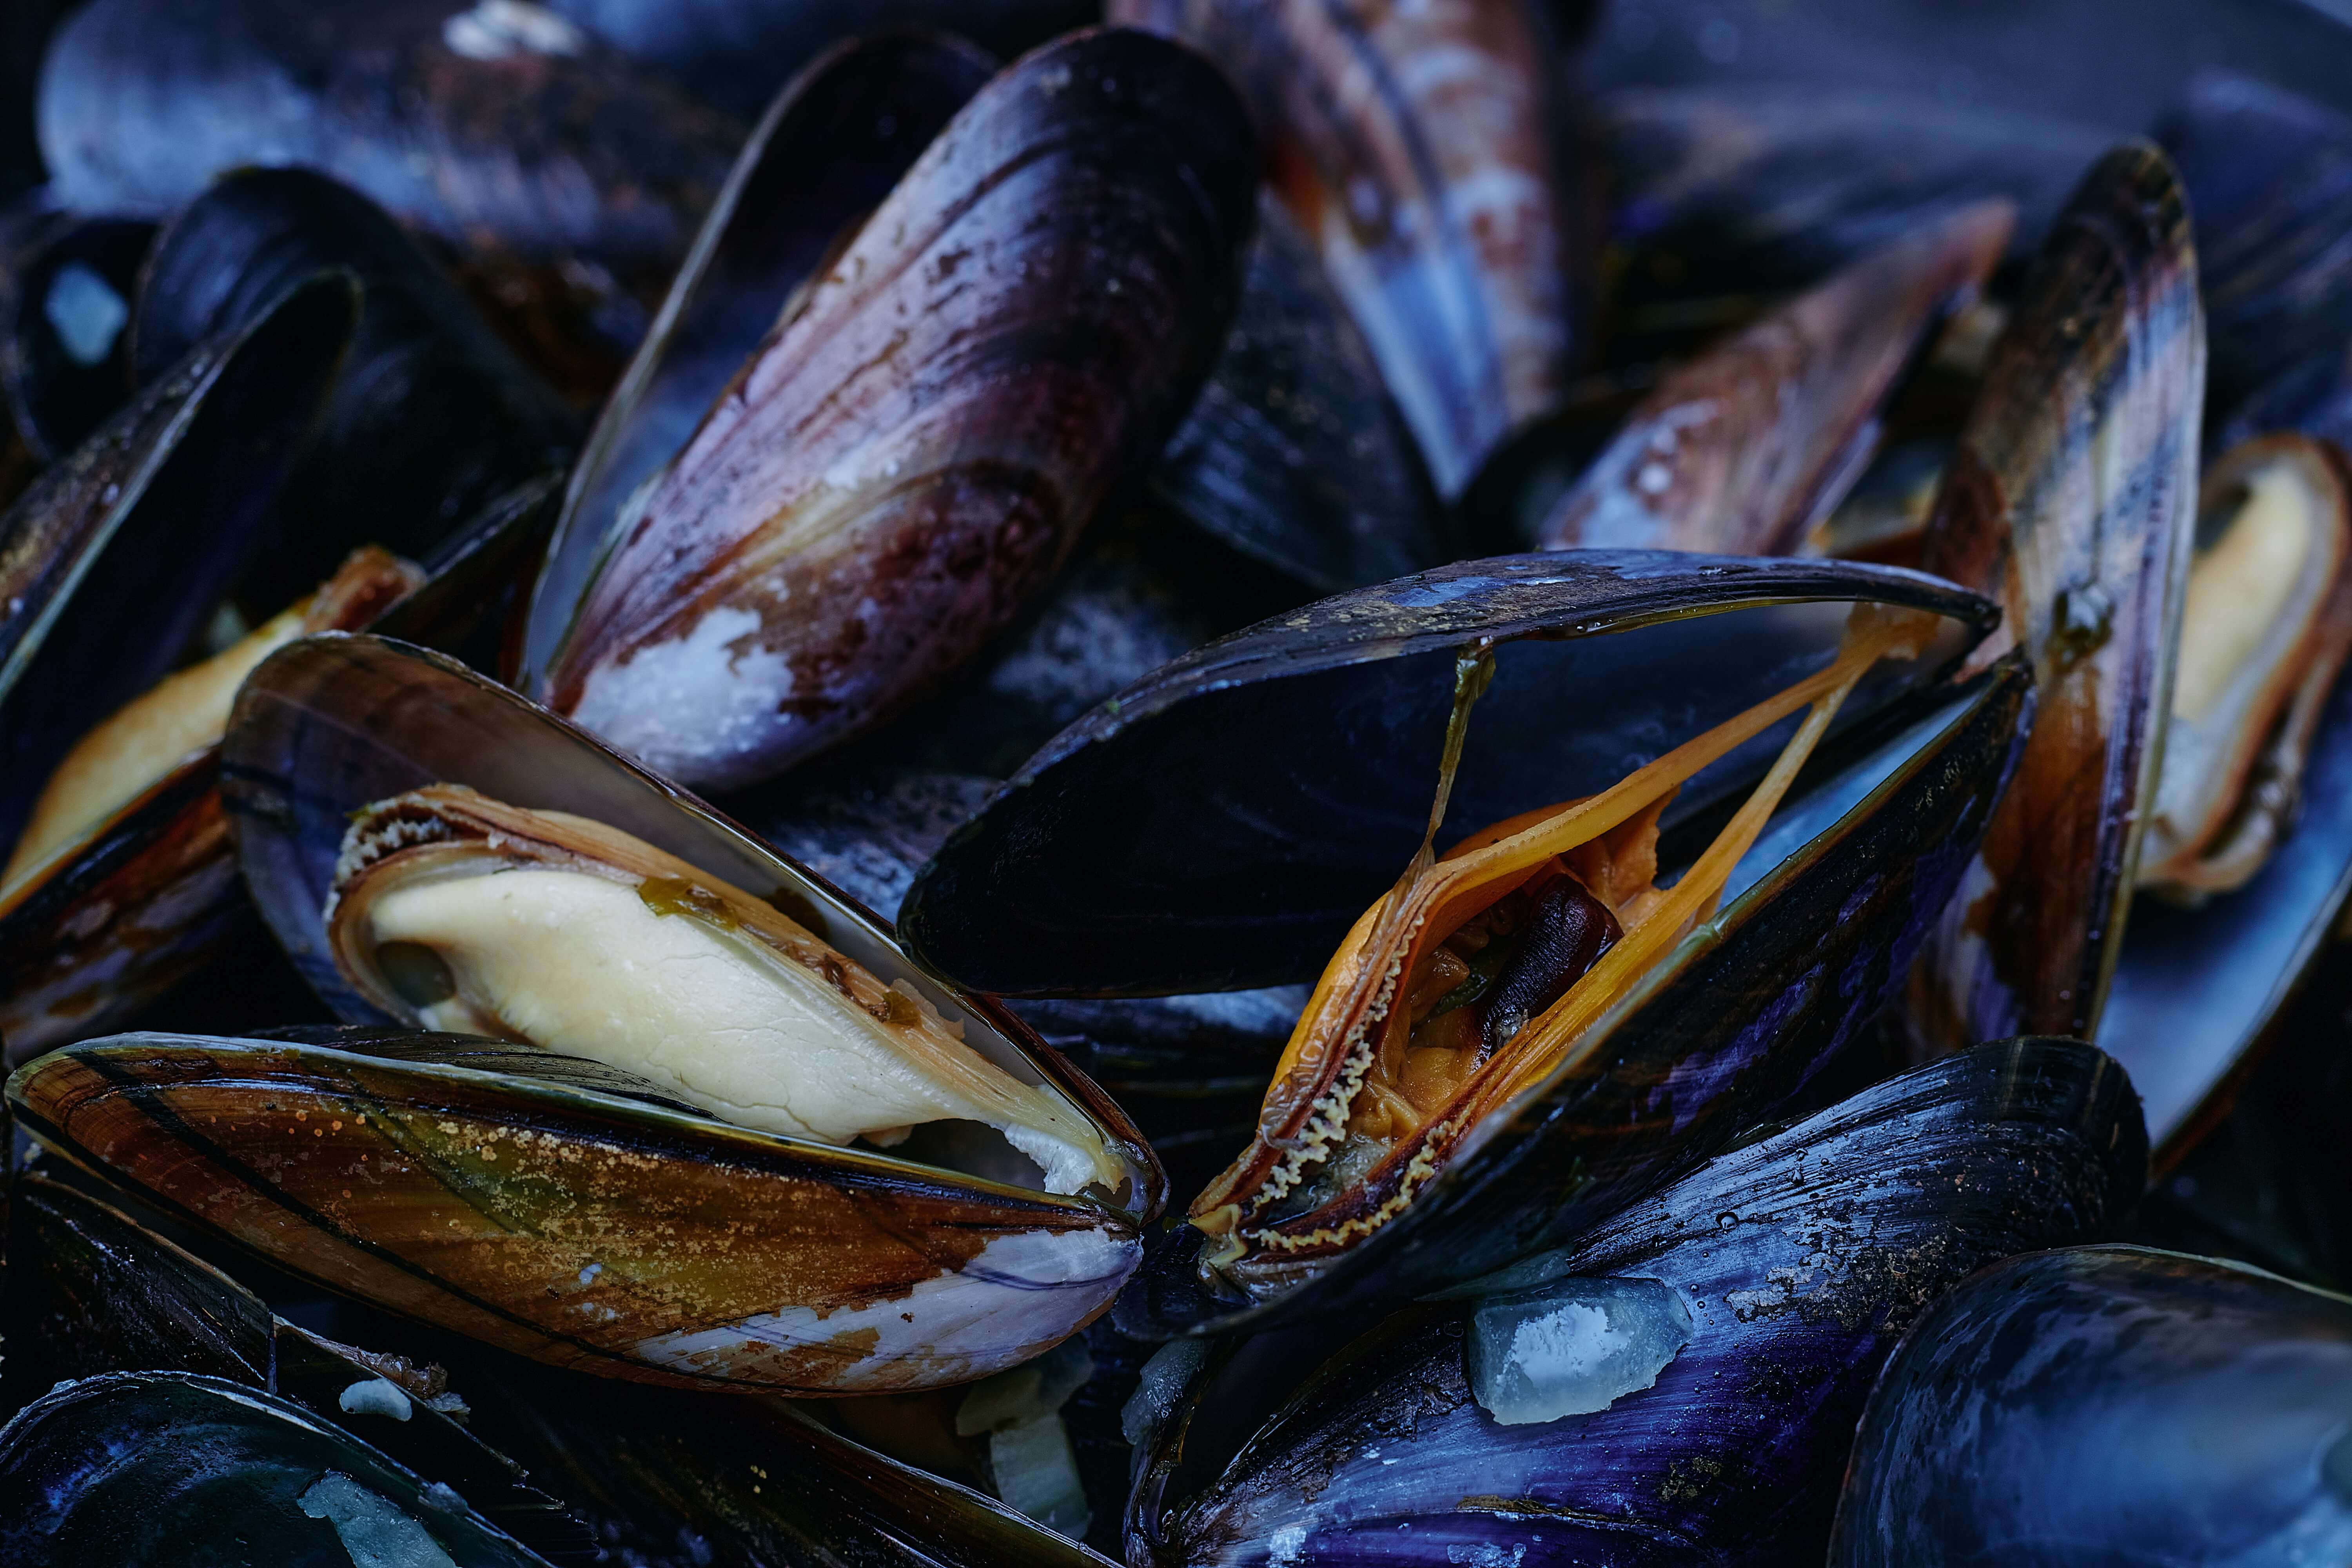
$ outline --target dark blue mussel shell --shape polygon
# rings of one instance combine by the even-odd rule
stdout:
[[[2148,1248],[2084,1247],[2016,1258],[1984,1272],[1948,1297],[1914,1326],[1880,1378],[1862,1423],[1828,1561],[1836,1568],[1885,1563],[2154,1568],[2228,1563],[2258,1568],[2352,1559],[2352,1301],[2243,1267]]]
[[[152,224],[129,219],[45,213],[0,221],[0,395],[18,433],[37,461],[53,462],[75,447],[128,399],[131,389],[127,330],[139,271],[155,231]]]
[[[1443,842],[1528,808],[1601,789],[1646,759],[1820,665],[1856,598],[1925,607],[1949,618],[1948,639],[1915,667],[1892,667],[1856,695],[1847,750],[1878,742],[1874,764],[1804,797],[1752,852],[1711,932],[1667,960],[1584,1066],[1559,1074],[1416,1194],[1412,1206],[1307,1285],[1264,1304],[1208,1290],[1194,1270],[1201,1233],[1183,1226],[1163,1237],[1120,1303],[1120,1326],[1149,1337],[1409,1296],[1570,1237],[1769,1116],[1857,1036],[1948,897],[2006,778],[2030,682],[2014,660],[1961,689],[1939,678],[1984,622],[1984,605],[1914,573],[1820,563],[1589,551],[1469,563],[1335,598],[1208,645],[1114,698],[1049,744],[922,870],[900,909],[900,939],[932,969],[1012,995],[1135,994],[1308,978],[1413,852],[1428,816],[1460,647],[1496,641],[1496,678],[1473,714]],[[1770,733],[1693,782],[1666,836],[1703,826],[1777,743]],[[1917,728],[1885,745],[1893,715]]]
[[[0,1435],[0,1557],[11,1563],[104,1563],[118,1568],[241,1568],[263,1546],[270,1562],[289,1568],[343,1568],[353,1563],[449,1563],[456,1568],[524,1568],[545,1561],[471,1512],[453,1491],[432,1485],[291,1403],[227,1380],[185,1373],[124,1372],[67,1384],[20,1413]]]
[[[1987,1261],[2112,1232],[2144,1184],[2147,1147],[2129,1083],[2111,1058],[2077,1042],[2032,1037],[1982,1047],[1871,1088],[1801,1122],[1728,1152],[1495,1286],[1538,1291],[1555,1280],[1612,1277],[1660,1281],[1681,1296],[1693,1323],[1690,1339],[1648,1385],[1592,1413],[1502,1426],[1476,1402],[1465,1368],[1466,1319],[1457,1305],[1412,1308],[1374,1329],[1316,1369],[1230,1459],[1193,1437],[1245,1362],[1204,1366],[1145,1449],[1130,1517],[1130,1561],[1158,1564],[1505,1562],[1779,1563],[1819,1558],[1861,1406],[1904,1331],[1946,1290]]]

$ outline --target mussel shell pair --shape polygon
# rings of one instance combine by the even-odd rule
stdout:
[[[397,216],[464,247],[553,259],[578,255],[616,268],[674,264],[719,184],[742,128],[536,5],[412,0],[317,14],[285,0],[239,0],[194,12],[155,0],[96,0],[58,26],[43,66],[38,109],[41,143],[57,199],[74,210],[163,216],[193,199],[219,174],[245,165],[305,163],[350,184]]]
[[[282,648],[247,679],[223,752],[223,780],[250,892],[294,963],[337,1013],[356,1023],[387,1024],[333,967],[321,915],[350,812],[434,781],[605,823],[792,911],[802,925],[886,982],[903,981],[966,1030],[967,1042],[1025,1082],[1047,1081],[1100,1128],[1127,1172],[1121,1193],[1064,1198],[865,1150],[803,1142],[727,1125],[560,1057],[443,1037],[374,1037],[328,1045],[140,1034],[54,1052],[11,1080],[23,1123],[46,1142],[304,1276],[375,1304],[555,1363],[689,1385],[753,1384],[805,1394],[889,1389],[970,1380],[1039,1352],[1100,1312],[1139,1257],[1139,1233],[1163,1196],[1153,1159],[1114,1105],[990,1001],[947,989],[914,971],[871,915],[660,779],[634,767],[562,721],[449,660],[368,637],[321,637]]]
[[[1132,30],[1074,34],[979,84],[970,50],[937,40],[888,39],[845,47],[812,64],[777,100],[592,445],[532,605],[521,686],[683,783],[736,788],[782,770],[901,710],[1005,626],[1037,595],[1104,499],[1154,455],[1195,394],[1230,321],[1251,210],[1253,164],[1246,118],[1213,69],[1189,52]],[[775,323],[746,343],[745,324]]]
[[[2347,1417],[2352,1415],[2352,1302],[2254,1269],[2140,1247],[2084,1247],[2014,1258],[1955,1289],[1912,1327],[1873,1394],[1863,1420],[1828,1561],[1837,1568],[1882,1563],[2306,1563],[2338,1561],[2352,1548],[2352,1485],[2347,1485]]]
[[[1263,1305],[1206,1291],[1192,1271],[1201,1233],[1180,1226],[1126,1299],[1120,1322],[1150,1336],[1408,1296],[1564,1239],[1765,1118],[1853,1037],[1941,907],[2004,781],[2029,681],[2015,665],[1961,692],[1940,676],[1990,621],[1990,605],[1912,573],[1833,563],[1590,551],[1473,562],[1334,598],[1207,646],[1113,699],[1048,745],[944,846],[908,894],[898,929],[918,961],[968,985],[1016,996],[1142,994],[1294,982],[1312,975],[1415,850],[1430,812],[1461,648],[1495,644],[1495,680],[1475,710],[1441,843],[1521,811],[1606,788],[1635,765],[1820,666],[1854,601],[1921,608],[1946,619],[1945,636],[1918,664],[1878,672],[1853,699],[1845,737],[1883,741],[1895,715],[1943,710],[1869,770],[1790,810],[1735,879],[1725,910],[1619,1005],[1591,1061],[1534,1088],[1393,1219],[1312,1282]],[[1667,837],[1701,829],[1775,745],[1769,734],[1699,777],[1668,816]]]
[[[1532,1292],[1607,1279],[1661,1282],[1685,1305],[1691,1334],[1653,1383],[1593,1411],[1517,1425],[1501,1425],[1475,1401],[1465,1362],[1471,1328],[1452,1300],[1407,1310],[1365,1333],[1309,1373],[1231,1456],[1215,1433],[1251,1352],[1213,1351],[1145,1447],[1129,1521],[1136,1560],[1165,1564],[1273,1561],[1297,1564],[1557,1560],[1592,1564],[1800,1562],[1820,1554],[1861,1406],[1902,1332],[1946,1290],[1979,1267],[2021,1251],[2103,1236],[2132,1207],[2145,1181],[2147,1145],[2130,1087],[2110,1058],[2077,1042],[2031,1039],[1990,1045],[1877,1085],[1795,1124],[1721,1154],[1540,1261],[1451,1294]]]

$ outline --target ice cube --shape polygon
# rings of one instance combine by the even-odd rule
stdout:
[[[1603,1410],[1622,1395],[1651,1386],[1690,1339],[1695,1327],[1688,1308],[1676,1289],[1654,1279],[1564,1279],[1532,1291],[1486,1300],[1474,1311],[1466,1348],[1469,1379],[1475,1399],[1502,1425],[1531,1424]]]
[[[305,1516],[327,1521],[334,1530],[355,1568],[456,1568],[452,1559],[420,1524],[388,1500],[340,1472],[328,1471],[299,1497],[299,1506]]]

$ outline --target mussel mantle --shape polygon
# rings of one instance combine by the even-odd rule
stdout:
[[[1250,1154],[1206,1195],[1130,1297],[1134,1321],[1160,1333],[1305,1291],[1395,1297],[1433,1268],[1458,1275],[1467,1256],[1500,1261],[1627,1198],[1780,1100],[1848,1039],[1945,898],[2004,777],[2026,679],[2013,665],[1961,694],[1938,680],[1990,609],[1922,576],[1886,569],[1627,552],[1579,552],[1470,563],[1329,600],[1199,649],[1107,704],[1047,746],[919,876],[899,917],[911,952],[941,973],[1010,994],[1137,994],[1299,979],[1346,941],[1294,1036]],[[1538,894],[1528,931],[1579,925],[1591,986],[1472,973],[1493,985],[1475,1011],[1498,1037],[1467,1072],[1416,1084],[1418,1035],[1391,1073],[1407,993],[1448,990],[1418,978],[1442,937],[1524,893]],[[1850,689],[1839,747],[1905,700],[1946,710],[1847,784],[1787,813],[1750,862],[1733,869]],[[1662,819],[1672,866],[1729,814],[1731,826],[1672,891],[1645,889]],[[1360,1159],[1351,1117],[1399,1113],[1398,1096],[1412,1110]],[[1492,680],[1464,728],[1460,679],[1485,658]],[[1185,1283],[1208,1235],[1220,1238],[1201,1279]],[[1924,644],[1913,665],[1877,658],[1901,643]]]
[[[618,519],[594,577],[577,602],[542,605],[569,628],[536,687],[555,709],[687,784],[741,786],[893,713],[1004,626],[1045,582],[1112,485],[1157,451],[1196,393],[1230,321],[1251,213],[1253,163],[1246,116],[1208,63],[1157,37],[1116,28],[1076,35],[1017,61],[966,105],[744,366],[683,449]]]
[[[223,750],[224,785],[251,892],[289,952],[329,1002],[354,1022],[387,1020],[334,963],[324,910],[355,809],[442,784],[601,824],[691,869],[666,891],[674,919],[727,927],[704,903],[759,899],[861,973],[842,978],[890,1020],[922,1014],[1012,1079],[1092,1128],[1117,1177],[1060,1197],[991,1132],[885,1149],[840,1147],[719,1121],[682,1105],[669,1085],[479,1040],[453,1060],[446,1037],[404,1048],[142,1036],[73,1047],[33,1063],[14,1080],[16,1101],[38,1135],[299,1272],[383,1306],[549,1361],[661,1382],[751,1384],[807,1394],[929,1386],[982,1375],[1049,1346],[1101,1310],[1138,1260],[1137,1231],[1161,1198],[1158,1167],[1114,1106],[994,1004],[932,984],[904,961],[879,923],[831,889],[544,710],[448,661],[371,637],[329,637],[283,648],[248,679]]]

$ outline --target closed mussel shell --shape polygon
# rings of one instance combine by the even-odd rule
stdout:
[[[334,1008],[357,1023],[385,1021],[328,955],[323,911],[350,812],[435,782],[605,825],[782,910],[844,958],[961,1027],[967,1046],[1095,1127],[1117,1182],[1076,1196],[1054,1197],[1011,1152],[933,1154],[955,1166],[753,1131],[562,1068],[554,1055],[452,1055],[447,1044],[331,1044],[134,1035],[52,1053],[15,1079],[18,1105],[39,1135],[297,1272],[367,1300],[540,1358],[621,1375],[690,1384],[749,1384],[811,1394],[967,1381],[1043,1350],[1101,1310],[1138,1259],[1137,1228],[1160,1201],[1161,1181],[1139,1139],[1098,1090],[990,1003],[924,980],[864,910],[690,800],[545,712],[447,660],[373,638],[332,637],[282,648],[248,679],[223,751],[224,785],[254,899],[297,964]]]
[[[1,1555],[11,1561],[222,1568],[250,1562],[255,1542],[268,1542],[271,1562],[309,1568],[341,1568],[356,1561],[449,1563],[456,1568],[523,1568],[544,1561],[475,1514],[445,1488],[437,1491],[369,1447],[285,1399],[220,1378],[187,1373],[139,1372],[101,1375],[65,1385],[20,1412],[0,1434]]]
[[[1827,516],[1859,476],[1878,439],[1880,405],[1928,333],[1977,293],[1999,260],[2015,218],[2009,203],[1975,205],[1853,261],[1823,283],[1664,377],[1542,524],[1542,547],[1675,549],[1742,554],[1788,554],[1812,523]]]
[[[1448,1562],[1552,1553],[1583,1564],[1796,1562],[1821,1554],[1860,1409],[1903,1331],[1946,1290],[1980,1266],[2021,1251],[2095,1237],[2116,1227],[2145,1183],[2147,1146],[2130,1087],[2110,1058],[2077,1042],[2032,1039],[1990,1045],[1874,1087],[1804,1121],[1718,1156],[1561,1249],[1451,1294],[1477,1299],[1412,1310],[1372,1330],[1315,1371],[1213,1479],[1187,1496],[1171,1483],[1216,1458],[1185,1452],[1222,1381],[1202,1373],[1150,1443],[1130,1521],[1143,1559],[1160,1563]]]
[[[687,784],[737,787],[771,774],[895,712],[973,652],[1041,589],[1112,486],[1156,453],[1196,393],[1229,323],[1250,216],[1253,163],[1246,116],[1212,67],[1166,41],[1116,28],[1075,35],[1011,66],[966,105],[739,373],[688,444],[618,520],[583,597],[541,601],[568,627],[533,687],[556,709]]]
[[[465,247],[549,259],[577,256],[615,269],[675,265],[721,178],[742,128],[538,5],[491,0],[465,10],[436,0],[410,0],[318,13],[289,0],[236,0],[195,13],[158,0],[97,0],[59,26],[43,67],[38,108],[41,143],[57,200],[76,210],[160,216],[195,198],[217,175],[244,165],[302,163],[347,182],[400,217]]]
[[[1126,1298],[1121,1322],[1149,1335],[1411,1294],[1568,1237],[1763,1117],[1849,1040],[1939,909],[2004,780],[2027,680],[2015,665],[1962,692],[1937,679],[1981,626],[1988,606],[1913,573],[1838,564],[1590,551],[1470,563],[1339,597],[1209,645],[1108,702],[1041,751],[917,878],[898,921],[910,952],[936,972],[1012,995],[1134,994],[1295,981],[1314,973],[1415,852],[1439,778],[1461,648],[1492,643],[1495,672],[1470,718],[1440,843],[1552,801],[1598,794],[1633,765],[1822,664],[1854,600],[1928,609],[1948,629],[1915,665],[1882,667],[1855,694],[1845,743],[1858,748],[1872,715],[1940,710],[1845,784],[1793,805],[1733,877],[1724,912],[1637,984],[1595,1033],[1607,1042],[1477,1126],[1475,1151],[1442,1166],[1395,1215],[1301,1279],[1248,1298],[1208,1285],[1194,1271],[1202,1235],[1180,1226]],[[1697,777],[1666,817],[1666,837],[1705,830],[1772,747],[1768,734]]]
[[[1912,990],[1911,1027],[1944,1048],[2030,1030],[2092,1037],[2120,951],[2163,747],[2193,532],[2204,353],[2195,260],[2179,184],[2160,151],[2137,142],[2111,152],[2088,173],[2044,245],[1986,373],[1984,388],[1948,468],[1924,545],[1923,566],[2004,598],[2011,639],[2035,665],[2037,708],[2016,781]],[[2109,1047],[2130,1067],[2127,1041]]]
[[[1560,130],[1550,103],[1552,54],[1535,11],[1520,2],[1339,8],[1302,0],[1259,5],[1237,0],[1118,0],[1107,16],[1181,39],[1214,59],[1238,86],[1257,125],[1269,181],[1353,313],[1444,500],[1458,499],[1495,448],[1558,400],[1573,368],[1576,299],[1588,271],[1557,166]]]
[[[899,33],[827,49],[782,89],[755,127],[707,216],[696,244],[670,286],[664,306],[599,418],[569,482],[562,516],[534,588],[522,656],[523,681],[540,681],[635,492],[676,458],[801,288],[895,185],[907,168],[992,74],[992,62],[968,45],[941,36]]]
[[[2346,1496],[2346,1425],[2352,1407],[2352,1301],[2242,1266],[2137,1247],[2084,1247],[2018,1258],[1981,1274],[1943,1300],[1911,1329],[1873,1393],[1861,1426],[1828,1562],[1842,1568],[1884,1563],[2231,1563],[2277,1565],[2341,1560],[2352,1548],[2352,1500]]]

